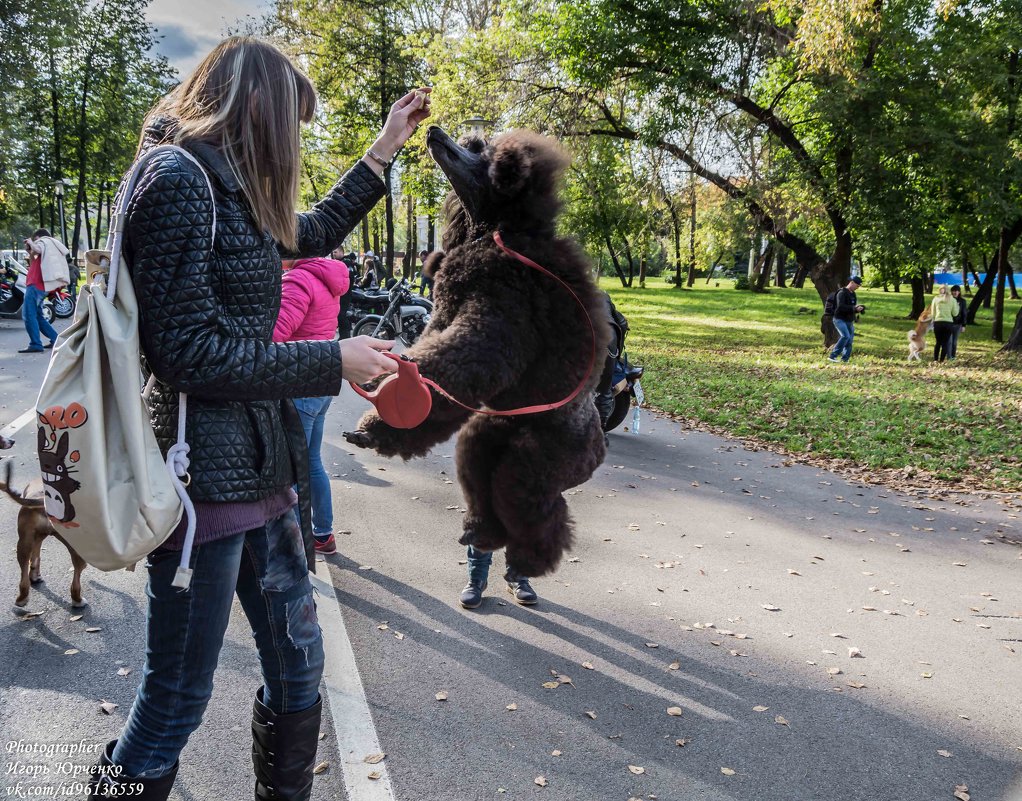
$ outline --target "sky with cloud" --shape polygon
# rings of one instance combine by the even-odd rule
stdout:
[[[188,73],[216,43],[222,39],[227,29],[237,27],[247,17],[259,17],[269,8],[269,0],[153,0],[147,12],[148,20],[158,28],[158,34],[161,38],[156,50],[166,56],[182,76]]]

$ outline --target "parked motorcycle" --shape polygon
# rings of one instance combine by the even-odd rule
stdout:
[[[61,287],[49,293],[48,298],[52,303],[54,315],[58,318],[67,318],[72,316],[75,310],[75,302],[70,292],[67,287]]]
[[[632,410],[631,433],[639,433],[640,423],[640,408],[644,401],[644,394],[640,380],[644,372],[644,367],[630,364],[624,348],[625,337],[629,327],[627,320],[616,308],[607,295],[612,332],[603,375],[595,393],[594,402],[600,414],[603,431],[608,432],[619,426],[626,419],[634,398],[635,405]]]
[[[387,294],[366,297],[361,300],[378,306],[380,297],[386,301],[386,305],[382,312],[375,311],[364,316],[352,327],[352,336],[368,335],[376,338],[390,340],[398,339],[407,346],[414,344],[428,325],[433,308],[432,302],[411,292],[407,278],[391,283]],[[353,296],[352,309],[360,299]]]
[[[22,310],[24,302],[26,286],[24,280],[18,280],[27,275],[27,270],[20,265],[15,265],[8,261],[3,265],[3,272],[0,278],[0,319],[22,319]],[[41,312],[42,318],[48,323],[52,324],[55,317],[54,306],[53,302],[47,297],[43,302]]]

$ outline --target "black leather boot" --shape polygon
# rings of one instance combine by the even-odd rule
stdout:
[[[176,763],[168,774],[157,778],[130,778],[120,774],[110,759],[117,741],[111,741],[107,745],[98,764],[90,770],[91,777],[88,786],[88,799],[129,798],[139,801],[167,801],[178,771],[179,763]]]
[[[313,772],[318,747],[322,702],[319,698],[311,708],[290,714],[277,715],[262,702],[263,692],[261,687],[255,698],[252,723],[253,741],[252,755],[256,778],[254,794],[255,801],[307,801],[312,796]]]

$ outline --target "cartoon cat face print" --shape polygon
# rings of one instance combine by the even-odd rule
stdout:
[[[45,497],[45,507],[48,515],[60,522],[69,522],[75,519],[75,509],[71,502],[71,495],[81,487],[80,482],[71,477],[72,470],[67,463],[69,447],[69,437],[67,432],[62,433],[57,442],[56,449],[52,451],[47,449],[48,441],[44,428],[39,428],[38,450]]]

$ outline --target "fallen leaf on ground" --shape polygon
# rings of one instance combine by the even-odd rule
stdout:
[[[321,774],[329,768],[329,761],[322,761],[314,766],[313,773],[317,775]]]
[[[542,776],[537,776],[534,780],[534,784],[535,784],[541,787],[545,787],[548,786],[548,782],[546,778]]]
[[[542,685],[543,688],[550,689],[555,689],[560,686],[561,682],[557,681],[551,681],[549,682],[544,682]]]
[[[513,702],[509,704],[504,708],[508,711],[516,711],[518,708],[516,703]]]
[[[71,648],[72,649],[67,649],[64,651],[64,655],[74,655],[80,653],[79,649]]]
[[[933,677],[933,673],[931,672],[925,672],[921,674],[922,678],[929,679]]]
[[[586,711],[584,714],[588,717],[593,720],[597,719],[597,714],[593,711]]]
[[[861,689],[866,687],[865,683],[854,681],[847,682],[847,686],[856,689]]]
[[[440,691],[435,694],[435,699],[438,701],[446,701],[448,698],[448,693],[445,691]]]
[[[379,780],[382,776],[382,772],[378,771],[373,771],[366,775],[371,780]]]
[[[115,703],[103,699],[100,704],[101,711],[109,716],[113,711],[117,709],[119,705]]]
[[[968,786],[964,785],[955,785],[954,798],[960,801],[970,801],[971,797],[968,791]]]
[[[675,740],[675,744],[679,747],[683,747],[692,741],[691,738],[679,738]]]
[[[760,713],[763,712],[767,711],[770,707],[760,705],[756,705],[758,706],[753,707],[753,711]]]
[[[670,716],[680,716],[684,713],[681,708],[676,706],[672,706],[667,709],[667,714]]]
[[[389,629],[389,626],[386,624],[381,624],[377,626],[378,630],[385,631]]]
[[[637,775],[641,775],[645,773],[644,767],[632,765],[628,765],[628,770],[633,774]]]
[[[80,620],[85,616],[82,614],[77,614],[79,615],[74,615],[69,618],[70,622],[75,622]]]
[[[730,776],[736,775],[733,769],[726,767],[720,767],[720,771],[723,775]]]
[[[840,675],[843,671],[838,667],[832,667],[827,670],[829,675]]]
[[[672,662],[668,667],[668,669],[673,671],[675,670],[679,670],[680,668],[680,663],[678,662]]]
[[[645,644],[647,648],[658,648],[659,644],[658,643],[650,642],[645,643]]]
[[[562,755],[562,751],[556,749],[551,752],[551,756],[558,757]]]
[[[848,656],[851,658],[864,658],[864,657],[860,649],[856,647],[849,647],[848,652]]]
[[[796,570],[792,569],[788,569],[787,572],[790,575],[797,576],[801,576],[802,574]]]
[[[777,715],[775,718],[775,723],[780,724],[778,725],[788,726],[789,722],[781,715]]]
[[[762,604],[762,608],[767,611],[780,611],[780,607],[774,605],[768,604]]]
[[[88,627],[83,630],[87,633],[95,633],[101,631],[102,631],[102,627],[95,626],[97,627]]]
[[[117,672],[118,675],[123,677],[131,674],[132,669],[127,667],[121,667]]]
[[[939,755],[946,758],[950,758],[954,755],[948,751],[942,749],[937,751],[938,755]]]
[[[377,764],[385,759],[386,755],[385,753],[374,753],[368,755],[364,757],[363,762],[367,764]]]
[[[595,669],[594,665],[590,662],[583,662],[582,665],[583,668],[589,670],[593,670]]]
[[[403,640],[406,636],[404,634],[399,632],[394,632],[394,637],[399,640]]]

